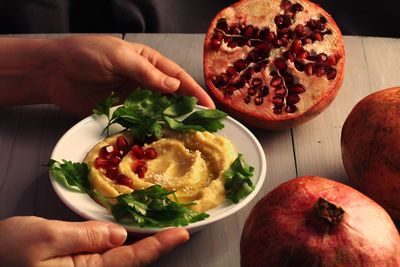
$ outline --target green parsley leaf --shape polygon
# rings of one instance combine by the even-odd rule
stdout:
[[[180,204],[171,200],[168,196],[175,193],[173,191],[169,191],[163,188],[159,185],[156,185],[140,190],[135,190],[130,194],[124,194],[117,197],[118,203],[112,206],[111,211],[117,221],[129,222],[135,225],[153,227],[184,226],[194,222],[202,220],[208,217],[210,215],[203,213],[198,213],[188,208],[191,204]]]
[[[225,183],[226,195],[227,199],[228,199],[234,203],[237,203],[255,189],[251,178],[253,175],[254,168],[246,164],[243,160],[243,155],[239,154],[228,170],[225,171],[223,175],[226,177]]]
[[[110,108],[116,104],[119,100],[118,96],[115,95],[115,92],[112,92],[110,96],[104,100],[97,103],[95,108],[93,109],[93,113],[97,115],[106,115],[108,119],[110,115]]]
[[[90,193],[91,189],[90,183],[88,179],[89,170],[88,166],[84,163],[73,163],[70,161],[63,160],[62,163],[51,159],[49,163],[49,169],[54,179],[66,188],[72,191],[80,192],[85,193]]]
[[[224,112],[217,110],[204,110],[192,112],[197,102],[196,98],[189,96],[178,96],[173,94],[167,97],[155,92],[139,89],[131,93],[122,106],[118,107],[109,119],[108,125],[103,129],[108,132],[109,127],[113,124],[118,124],[127,129],[130,129],[137,139],[144,139],[149,136],[154,136],[158,138],[162,138],[162,132],[163,128],[168,127],[173,130],[186,131],[196,130],[197,131],[206,131],[215,132],[225,127],[220,121],[227,116]]]

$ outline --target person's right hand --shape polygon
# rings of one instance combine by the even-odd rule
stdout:
[[[27,266],[44,267],[48,266],[67,267],[82,267],[90,266],[103,267],[123,267],[144,266],[154,261],[161,255],[169,251],[178,245],[188,240],[189,236],[187,231],[181,228],[171,228],[127,246],[121,246],[126,239],[127,233],[124,228],[115,224],[97,221],[77,222],[67,222],[51,220],[32,216],[28,217],[13,217],[0,221],[0,266]]]

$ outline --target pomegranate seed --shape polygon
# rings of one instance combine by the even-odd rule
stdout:
[[[327,75],[328,80],[331,80],[335,78],[337,74],[337,71],[333,68],[332,68],[328,70]]]
[[[303,85],[299,84],[293,84],[295,85],[291,85],[288,89],[290,93],[299,94],[305,92],[305,89]]]
[[[120,135],[122,136],[118,136],[116,140],[116,145],[117,149],[122,150],[128,147],[128,143],[127,139],[124,136]]]
[[[257,97],[255,97],[254,100],[255,105],[261,105],[263,102],[263,97],[259,96]]]
[[[277,15],[274,19],[275,25],[276,23],[277,28],[284,28],[283,23],[284,23],[284,19],[283,16],[279,15]]]
[[[266,41],[267,41],[267,37],[266,39],[268,33],[270,32],[269,28],[267,27],[268,28],[264,28],[260,30],[260,32],[259,36],[261,40]]]
[[[283,18],[282,27],[285,28],[289,27],[294,21],[292,17],[288,15],[283,15]]]
[[[273,40],[272,43],[275,48],[280,48],[282,45],[282,40],[281,40],[277,38]]]
[[[279,57],[275,59],[274,62],[275,67],[279,70],[286,70],[287,68],[286,60],[280,57]]]
[[[100,149],[99,154],[100,157],[106,159],[111,155],[114,150],[114,147],[111,145],[107,145],[109,146],[104,146]]]
[[[131,150],[131,152],[133,155],[134,156],[138,159],[142,159],[144,155],[144,153],[143,148],[137,145],[134,145]]]
[[[263,86],[259,91],[259,96],[265,97],[266,96],[269,94],[269,88],[267,86]]]
[[[259,78],[254,78],[251,83],[252,86],[256,88],[262,85],[262,80]]]
[[[322,77],[326,72],[326,70],[325,66],[321,65],[317,67],[315,73],[316,71],[316,76],[318,77]]]
[[[121,174],[119,174],[116,178],[116,182],[119,184],[127,186],[131,188],[133,187],[132,179],[131,179],[125,175]]]
[[[302,46],[302,41],[298,39],[297,39],[293,41],[291,45],[290,49],[293,53],[297,54],[300,50]]]
[[[157,152],[155,148],[154,147],[150,147],[148,148],[144,151],[144,155],[146,158],[147,159],[155,159],[157,156]]]
[[[308,76],[313,75],[315,71],[314,64],[312,63],[307,63],[305,66],[305,72]]]
[[[255,27],[252,34],[251,38],[255,39],[259,39],[260,35],[260,29],[256,27]]]
[[[220,48],[222,42],[220,41],[222,40],[212,39],[210,43],[212,48],[216,49]]]
[[[316,32],[312,35],[312,39],[313,39],[317,41],[322,41],[323,39],[323,35],[321,33],[317,32]]]
[[[238,25],[232,25],[229,32],[231,33],[229,34],[235,35],[239,35],[240,33],[240,29]]]
[[[107,166],[108,164],[108,160],[101,157],[97,157],[95,160],[94,164],[95,168],[103,168]]]
[[[277,114],[281,114],[282,112],[282,111],[281,107],[275,107],[273,110],[274,113]]]
[[[306,29],[305,29],[304,25],[300,24],[298,24],[295,28],[295,32],[297,36],[297,37],[301,38],[305,36],[307,33]],[[296,41],[300,41],[301,43],[301,40],[297,39],[296,40]]]
[[[245,29],[243,33],[243,37],[244,36],[248,38],[251,38],[253,34],[254,28],[253,26],[249,25],[245,28]]]
[[[317,21],[315,21],[315,25],[314,25],[316,30],[317,30],[321,31],[325,29],[324,23],[323,23],[319,20]]]
[[[295,67],[298,71],[304,71],[305,69],[305,65],[301,62],[296,60],[294,63]]]
[[[307,37],[308,38],[304,38],[303,37],[302,42],[303,45],[310,44],[313,42],[312,39]]]
[[[109,179],[114,180],[117,178],[118,174],[119,174],[118,169],[117,167],[108,167],[106,170],[106,175]]]
[[[265,43],[261,43],[261,44],[256,45],[256,52],[259,58],[264,58],[268,57],[271,49],[270,45]]]
[[[250,80],[252,76],[255,72],[253,68],[248,68],[243,75],[243,76],[246,80]]]
[[[247,104],[251,102],[251,97],[252,96],[248,95],[244,98],[244,102]]]
[[[234,66],[236,70],[240,72],[240,71],[244,69],[248,66],[248,62],[242,59],[237,60],[235,63],[234,61]]]
[[[317,62],[321,63],[326,61],[327,59],[327,55],[325,53],[321,53],[317,55]]]
[[[296,55],[297,55],[297,58],[302,59],[307,59],[309,55],[309,52],[303,49],[300,49]]]
[[[292,62],[294,62],[295,57],[293,53],[289,51],[285,51],[283,54],[283,57],[288,60]]]
[[[275,90],[275,94],[276,96],[280,96],[284,97],[282,96],[286,95],[286,89],[282,87],[279,88]]]
[[[290,94],[286,97],[286,101],[288,105],[292,105],[298,103],[300,100],[300,96],[296,94]]]
[[[238,72],[233,66],[229,66],[226,71],[226,74],[229,76],[227,77],[231,77],[238,74]]]
[[[121,150],[114,148],[114,150],[112,154],[114,156],[116,156],[121,157],[125,154],[123,150]]]
[[[298,3],[296,3],[292,5],[291,10],[294,12],[304,11],[302,10],[304,9],[302,5]]]
[[[241,88],[245,85],[246,81],[244,78],[245,77],[240,77],[239,79],[234,85],[236,89],[240,89]]]
[[[283,98],[281,97],[276,97],[272,99],[272,103],[276,105],[277,106],[282,106],[283,104]]]
[[[282,78],[278,76],[276,76],[272,78],[270,84],[271,86],[276,88],[281,86],[283,83]]]
[[[266,41],[269,41],[267,42],[272,43],[273,41],[276,37],[275,33],[271,32],[268,32],[266,36]]]
[[[264,62],[259,62],[258,64],[254,66],[254,70],[255,72],[259,72],[265,68],[267,66],[268,62],[269,61],[262,61]]]
[[[230,48],[234,48],[238,46],[238,42],[235,40],[231,39],[227,42],[227,46]]]
[[[254,88],[248,88],[248,95],[250,96],[254,96],[256,93],[256,89]]]
[[[232,95],[236,89],[234,85],[230,84],[225,88],[225,89],[224,91],[226,95]]]
[[[286,109],[285,109],[287,113],[294,113],[296,110],[297,109],[295,105],[290,105],[286,106]]]
[[[329,55],[326,61],[329,65],[334,66],[338,63],[337,62],[336,58],[334,54],[330,55]]]
[[[283,72],[285,73],[281,73],[281,75],[283,78],[286,84],[292,84],[294,80],[294,79],[293,75],[287,72]]]
[[[327,21],[327,19],[323,16],[321,16],[319,22],[320,20],[320,22],[325,24]]]
[[[109,163],[111,166],[116,166],[121,162],[121,158],[117,156],[114,156],[110,158]]]
[[[132,170],[140,177],[138,178],[144,178],[144,176],[147,171],[147,163],[145,161],[139,160],[140,161],[135,161],[132,166]]]

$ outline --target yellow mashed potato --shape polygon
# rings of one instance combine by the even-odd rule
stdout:
[[[90,177],[91,185],[101,194],[106,197],[115,197],[123,193],[129,193],[136,189],[142,189],[157,184],[168,190],[175,190],[179,203],[195,202],[190,208],[201,213],[220,205],[225,199],[225,193],[223,172],[228,169],[238,155],[232,144],[227,138],[206,132],[185,132],[165,131],[163,138],[152,143],[143,145],[144,150],[150,147],[156,149],[157,155],[154,159],[145,159],[148,169],[142,179],[131,169],[136,159],[131,153],[126,154],[118,166],[119,173],[124,174],[132,180],[132,188],[118,183],[106,177],[104,168],[95,168],[94,163],[102,147],[115,144],[118,135],[124,135],[131,145],[133,141],[132,136],[127,132],[120,133],[109,137],[98,143],[86,156],[85,161],[91,168]]]

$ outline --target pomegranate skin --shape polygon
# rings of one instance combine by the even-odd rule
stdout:
[[[343,126],[341,136],[342,158],[347,175],[356,188],[370,197],[386,209],[396,223],[400,223],[400,118],[400,87],[394,87],[378,91],[363,98],[353,109],[348,116]]]
[[[398,232],[390,217],[383,208],[361,193],[346,185],[324,178],[316,176],[306,176],[297,178],[282,184],[265,196],[254,206],[245,223],[241,238],[240,250],[242,267],[277,266],[281,267],[290,266],[361,266],[365,267],[394,266],[400,266],[400,240]],[[341,220],[336,225],[332,225],[317,215],[315,211],[315,204],[319,198],[323,198],[344,210]]]
[[[252,77],[261,78],[264,85],[269,87],[269,94],[260,98],[250,92],[251,81],[249,80],[243,85],[232,87],[229,82],[227,88],[219,88],[215,83],[216,78],[222,74],[231,71],[235,61],[247,58],[254,46],[249,47],[245,45],[233,48],[227,43],[222,42],[220,49],[215,47],[215,39],[216,29],[222,18],[226,18],[229,26],[233,27],[240,24],[251,25],[260,30],[268,28],[277,36],[278,30],[274,19],[275,15],[283,15],[282,3],[288,1],[274,0],[242,0],[220,11],[212,21],[204,41],[204,56],[203,61],[205,82],[211,94],[220,107],[233,117],[248,125],[259,128],[273,130],[278,130],[291,128],[307,122],[325,110],[335,98],[343,81],[345,66],[345,54],[343,40],[340,30],[330,15],[318,5],[306,0],[293,1],[291,5],[300,4],[304,9],[296,13],[293,24],[287,28],[294,33],[296,28],[300,24],[305,25],[311,19],[322,17],[327,21],[327,29],[333,33],[325,36],[321,41],[317,40],[309,44],[303,44],[304,52],[289,56],[284,61],[287,66],[286,71],[294,76],[294,83],[305,85],[305,92],[294,95],[300,96],[300,100],[292,105],[285,105],[290,101],[285,101],[290,94],[289,85],[284,95],[284,103],[280,113],[275,112],[276,104],[274,103],[278,89],[272,86],[270,73],[279,69],[275,64],[277,58],[281,59],[286,57],[284,53],[290,50],[294,40],[301,37],[290,37],[286,46],[274,47],[274,40],[268,43],[272,48],[267,58],[267,66]],[[334,60],[335,75],[329,76],[334,78],[327,79],[327,74],[317,74],[317,67],[305,69],[305,65],[314,62],[303,56],[308,54],[316,57],[318,53],[330,55],[335,55]],[[304,70],[296,70],[296,59],[303,63]],[[243,29],[241,35],[246,34]],[[236,83],[236,79],[231,79]]]

